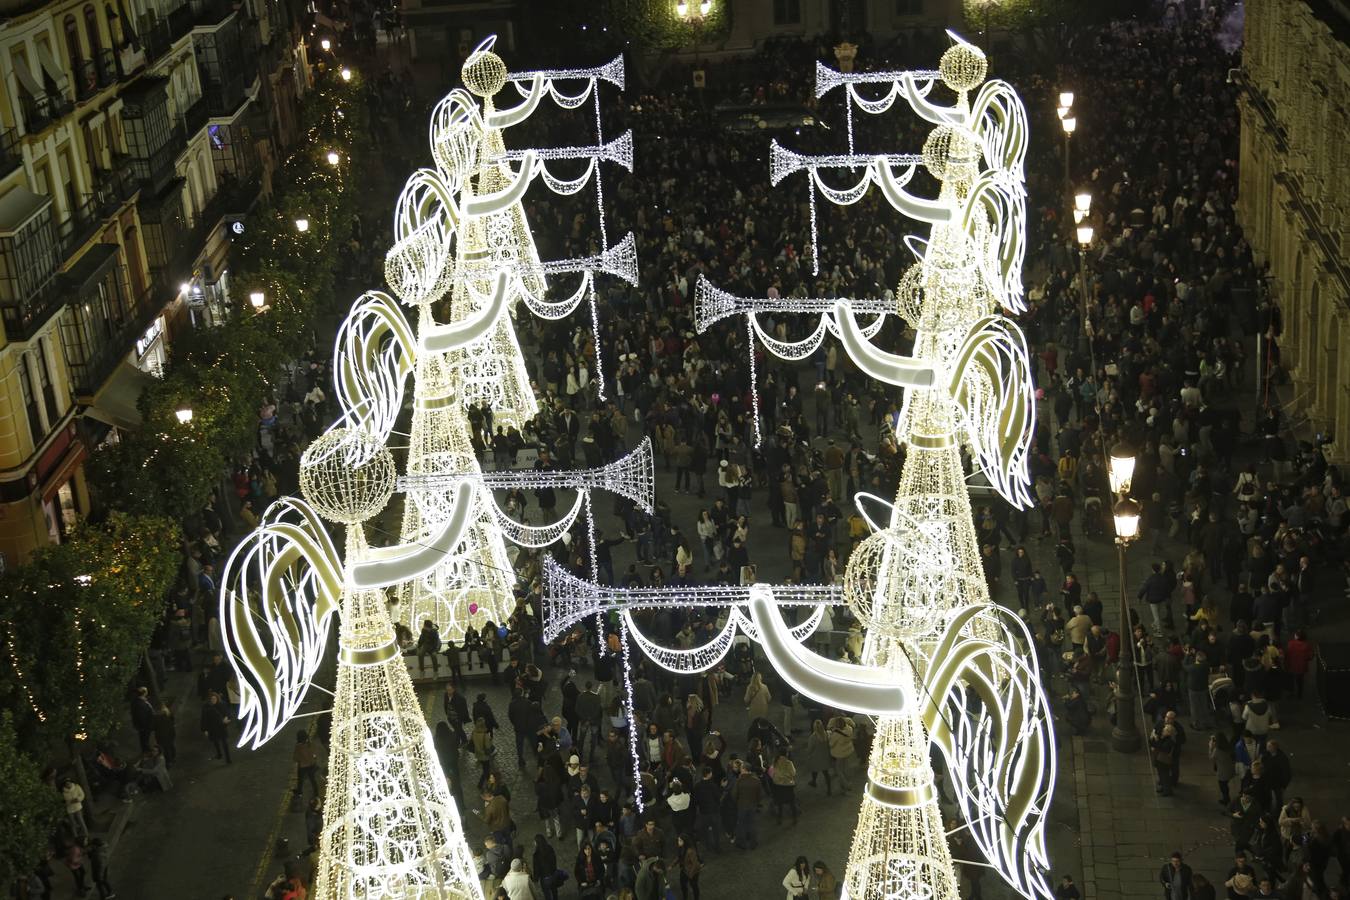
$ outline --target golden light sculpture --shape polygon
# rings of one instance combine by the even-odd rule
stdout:
[[[1025,624],[990,601],[978,555],[961,444],[992,487],[1017,507],[1030,503],[1027,463],[1035,414],[1030,361],[1022,331],[998,310],[1022,310],[1021,269],[1025,245],[1025,111],[1013,90],[1001,81],[984,82],[988,64],[981,50],[949,33],[953,42],[935,71],[841,73],[817,63],[817,98],[841,86],[846,94],[848,154],[811,157],[771,144],[771,183],[804,173],[810,193],[813,265],[820,255],[815,224],[816,193],[838,205],[853,205],[875,186],[895,211],[928,227],[928,234],[904,241],[917,260],[902,277],[893,305],[876,298],[816,300],[737,298],[701,280],[696,291],[699,330],[729,316],[746,315],[750,339],[789,359],[804,358],[833,333],[865,375],[906,390],[896,433],[907,452],[890,518],[854,552],[844,575],[845,598],[866,629],[861,666],[825,659],[802,648],[780,616],[774,587],[758,584],[748,605],[770,661],[794,688],[824,703],[878,717],[864,798],[844,880],[844,895],[853,900],[945,899],[958,897],[958,883],[933,789],[929,744],[941,749],[972,841],[1012,887],[1027,898],[1050,897],[1044,825],[1055,774],[1050,716]],[[919,154],[862,154],[853,147],[852,108],[880,115],[900,99],[933,127]],[[767,339],[756,318],[766,312],[815,315],[819,324],[806,339],[790,343]],[[902,357],[871,343],[889,314],[901,315],[915,331],[914,350]],[[936,198],[922,197],[907,190],[920,165],[940,184]],[[956,96],[953,106],[940,106],[935,99],[939,83]],[[843,188],[822,174],[862,172]],[[880,96],[859,94],[859,85],[883,86]]]
[[[587,297],[595,328],[594,280],[606,275],[637,282],[632,235],[610,248],[605,237],[600,164],[608,161],[632,170],[631,133],[604,142],[600,129],[598,81],[624,86],[621,57],[600,68],[510,73],[487,39],[470,55],[461,71],[466,90],[453,90],[432,112],[430,134],[434,168],[418,170],[408,181],[397,205],[395,243],[386,257],[386,275],[395,294],[417,310],[413,402],[406,475],[421,488],[409,492],[400,533],[404,542],[424,541],[449,514],[447,490],[433,485],[439,476],[482,474],[470,440],[469,406],[490,410],[493,426],[521,428],[539,412],[512,322],[521,304],[531,313],[553,319],[568,315]],[[432,619],[445,637],[459,640],[468,628],[503,622],[513,609],[513,570],[506,548],[507,538],[536,547],[546,534],[555,540],[565,527],[535,528],[507,522],[484,491],[463,552],[400,589],[401,606],[411,623]],[[574,194],[590,183],[595,186],[603,252],[593,257],[541,261],[522,206],[523,195],[536,178],[557,194]],[[546,95],[567,109],[590,97],[596,102],[596,145],[506,150],[502,131],[526,120]],[[483,322],[485,331],[473,341],[440,351],[445,327],[437,322],[438,310],[452,323]],[[580,177],[560,177],[549,168],[555,160],[581,160],[585,165]],[[548,278],[579,275],[575,289],[550,298]],[[516,107],[500,110],[496,99],[510,85],[525,97]],[[558,84],[581,82],[581,93],[563,93]]]
[[[509,317],[519,299],[557,318],[571,310],[600,275],[636,279],[632,237],[582,259],[539,261],[519,201],[536,176],[563,194],[599,180],[599,161],[631,165],[631,134],[585,147],[505,152],[499,130],[524,120],[545,93],[566,107],[579,95],[558,92],[553,79],[581,78],[590,82],[581,99],[594,93],[597,79],[623,84],[621,59],[598,69],[526,74],[532,98],[513,110],[496,111],[489,98],[515,79],[487,43],[465,64],[465,82],[486,97],[482,110],[467,91],[453,91],[432,115],[433,154],[438,166],[413,173],[400,196],[385,275],[396,298],[374,290],[359,297],[337,334],[333,367],[339,419],[302,454],[299,479],[305,499],[278,499],[231,555],[221,576],[220,614],[228,656],[240,686],[241,744],[260,745],[294,719],[323,657],[332,616],[341,621],[323,826],[313,896],[325,900],[482,900],[477,873],[389,616],[388,591],[438,604],[430,614],[454,637],[475,617],[505,619],[515,578],[504,545],[505,535],[533,547],[558,537],[556,526],[530,526],[504,519],[491,491],[548,479],[543,473],[482,472],[472,450],[466,406],[487,401],[504,421],[520,424],[536,410]],[[649,442],[599,469],[556,474],[555,481],[580,492],[590,525],[591,490],[615,490],[650,510],[653,472]],[[395,491],[405,494],[402,543],[369,547],[365,526],[385,509]],[[403,477],[388,448],[402,415],[410,377],[414,409]],[[578,274],[583,287],[561,302],[546,296],[544,276]],[[587,159],[582,179],[559,179],[547,168],[551,159]],[[324,520],[345,528],[344,550],[338,553]],[[416,310],[415,325],[404,316],[402,304]]]

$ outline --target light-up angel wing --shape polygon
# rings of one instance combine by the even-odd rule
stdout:
[[[359,298],[340,327],[335,343],[334,358],[335,393],[341,410],[340,426],[364,430],[376,438],[379,445],[386,444],[402,408],[407,377],[413,369],[415,341],[412,330],[394,299],[379,291],[368,291]]]
[[[1022,182],[1003,173],[986,173],[976,181],[966,202],[962,225],[973,240],[979,230],[981,218],[988,222],[990,239],[979,261],[985,280],[996,299],[1005,310],[1016,313],[1024,311],[1022,272],[1025,253],[1026,220],[1025,203],[1025,188]]]
[[[970,121],[981,143],[986,165],[990,170],[1005,172],[1018,181],[1023,180],[1028,131],[1025,109],[1014,89],[1003,80],[991,80],[982,86],[972,103]]]
[[[1055,775],[1055,759],[1050,708],[1042,687],[1028,629],[1016,615],[991,603],[959,609],[931,653],[919,706],[932,740],[946,758],[955,794],[975,843],[1010,886],[1028,900],[1051,899],[1045,831]]]
[[[986,316],[972,326],[956,358],[948,386],[961,414],[971,449],[991,486],[1017,508],[1027,508],[1031,502],[1028,463],[1035,422],[1033,386],[1029,355],[1024,335],[1015,323],[1001,316]]]
[[[319,516],[301,500],[286,498],[269,505],[258,526],[233,551],[222,572],[219,603],[223,642],[239,686],[240,745],[250,744],[255,748],[270,739],[289,721],[302,702],[324,653],[330,615],[337,611],[343,583],[340,559]]]
[[[404,303],[413,306],[436,300],[450,288],[455,273],[451,263],[452,243],[460,218],[452,187],[437,169],[419,169],[408,178],[397,202],[395,214],[395,241],[385,257],[385,276],[390,287]]]

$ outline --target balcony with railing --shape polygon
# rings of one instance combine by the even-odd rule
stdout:
[[[114,52],[110,49],[99,49],[95,60],[97,71],[97,77],[100,87],[110,86],[118,80],[119,74]]]
[[[52,283],[63,259],[53,221],[53,200],[48,196],[36,193],[19,184],[0,198],[0,316],[3,320],[8,341],[26,340],[38,331],[60,307],[61,298],[53,293]]]
[[[100,88],[96,63],[91,60],[80,60],[75,63],[73,81],[77,102],[87,101],[99,92]]]
[[[115,318],[90,321],[92,315],[85,312],[82,304],[77,304],[62,322],[61,334],[73,392],[79,397],[92,397],[100,390],[111,375],[134,348],[162,308],[156,301],[156,284],[147,286],[126,308],[118,310]],[[73,299],[92,298],[97,290],[97,281],[87,281],[83,284],[68,279],[65,292],[74,295]]]
[[[24,123],[29,134],[41,131],[60,119],[73,108],[71,103],[63,94],[52,92],[33,95],[24,92],[21,109]]]
[[[57,237],[63,259],[70,259],[135,192],[136,186],[130,173],[124,169],[100,173],[91,193],[83,195],[81,199],[57,227]]]

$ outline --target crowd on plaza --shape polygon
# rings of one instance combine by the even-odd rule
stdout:
[[[1234,89],[1224,81],[1233,57],[1215,42],[1215,17],[1178,23],[1117,25],[1079,33],[1051,74],[1017,53],[997,54],[991,75],[1012,81],[1029,109],[1034,137],[1028,161],[1028,313],[1019,317],[1036,357],[1038,415],[1033,460],[1035,508],[1017,511],[998,500],[978,503],[975,520],[991,594],[1024,612],[1063,733],[1098,732],[1118,714],[1111,678],[1128,639],[1159,793],[1173,793],[1183,757],[1204,752],[1215,770],[1216,801],[1229,819],[1236,858],[1231,872],[1195,873],[1178,854],[1158,874],[1167,900],[1343,897],[1350,868],[1350,821],[1297,796],[1297,776],[1278,739],[1281,703],[1303,695],[1321,596],[1345,547],[1346,509],[1338,474],[1315,448],[1296,445],[1277,403],[1280,321],[1234,215],[1238,122]],[[831,340],[806,364],[787,364],[746,345],[745,328],[722,324],[697,335],[692,302],[699,276],[737,295],[890,297],[907,262],[896,251],[909,227],[875,194],[842,212],[820,209],[820,275],[812,274],[806,191],[768,185],[768,133],[728,131],[726,107],[793,107],[837,125],[843,108],[811,99],[815,59],[831,60],[828,42],[769,41],[752,60],[705,66],[710,98],[674,80],[616,104],[609,130],[634,129],[639,177],[607,183],[609,237],[635,232],[642,282],[601,289],[599,347],[582,315],[554,322],[520,314],[514,321],[542,410],[521,432],[493,427],[491,409],[470,410],[475,443],[486,466],[510,466],[528,448],[544,467],[596,466],[616,459],[648,435],[677,492],[707,501],[694,521],[678,521],[659,493],[653,514],[621,501],[593,549],[600,581],[628,587],[753,581],[758,559],[787,559],[793,581],[838,581],[854,544],[869,532],[850,500],[856,491],[893,495],[905,457],[891,430],[898,397],[862,376]],[[517,604],[508,620],[455,643],[424,632],[401,634],[411,653],[444,658],[451,675],[434,722],[435,746],[463,814],[488,834],[474,849],[490,899],[700,897],[700,882],[734,877],[719,854],[759,846],[761,814],[789,829],[832,795],[861,788],[872,735],[870,719],[813,706],[739,645],[721,668],[693,677],[634,661],[635,723],[622,714],[618,636],[578,630],[547,648],[541,642],[540,554],[520,553]],[[231,530],[249,529],[273,497],[296,493],[298,454],[332,419],[329,365],[322,354],[296,363],[260,417],[258,453],[234,473],[233,491],[192,518],[182,580],[149,653],[159,671],[191,671],[198,680],[204,743],[228,763],[235,692],[215,616],[216,580]],[[1081,586],[1080,545],[1112,534],[1105,458],[1122,441],[1137,449],[1131,494],[1143,505],[1142,547],[1158,561],[1138,591],[1126,637],[1107,626],[1113,601]],[[138,692],[130,700],[141,760],[129,765],[100,752],[98,776],[119,789],[172,790],[176,712]],[[64,785],[69,835],[28,896],[49,897],[51,868],[68,866],[80,890],[112,898],[101,844],[87,839],[79,786]],[[525,206],[543,258],[598,252],[595,228],[568,203],[532,193]],[[322,819],[322,726],[316,740],[298,740],[293,755],[312,851]],[[859,64],[878,69],[930,64],[946,45],[939,35],[912,35],[886,48],[860,40]],[[639,619],[652,641],[684,649],[703,642],[715,623],[697,610],[665,610]],[[781,881],[788,900],[837,898],[842,862],[796,858]],[[896,110],[881,123],[858,122],[858,146],[905,150],[919,147],[928,127]],[[1072,186],[1065,186],[1053,97],[1065,84],[1093,102],[1073,138]],[[857,660],[863,635],[844,607],[822,623],[819,650]],[[1092,192],[1097,241],[1084,251],[1085,291],[1069,211],[1073,189]],[[423,125],[404,81],[372,78],[375,106]],[[589,536],[580,528],[548,553],[582,577],[591,577]],[[388,230],[371,221],[354,255],[356,271],[378,273]],[[268,891],[269,898],[304,898],[308,874],[303,852]],[[520,519],[548,520],[552,492],[515,492],[507,506]],[[804,151],[837,145],[841,130],[805,126],[779,138]],[[502,709],[463,680],[476,662],[511,691]],[[1057,572],[1034,565],[1027,541],[1053,547]],[[1249,337],[1263,335],[1259,408]],[[756,444],[750,353],[757,361],[761,447]],[[763,318],[780,337],[800,336],[801,321]],[[631,542],[636,561],[616,572],[614,549]],[[965,866],[970,896],[978,896],[979,869]],[[1057,887],[1062,900],[1081,896],[1067,876]],[[892,324],[882,338],[903,345],[906,336]]]

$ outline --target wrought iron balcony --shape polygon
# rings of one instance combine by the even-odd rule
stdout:
[[[0,177],[4,177],[22,165],[23,160],[17,130],[13,128],[0,129]]]
[[[96,60],[97,76],[100,87],[106,87],[118,81],[118,69],[114,53],[111,49],[99,49]]]

